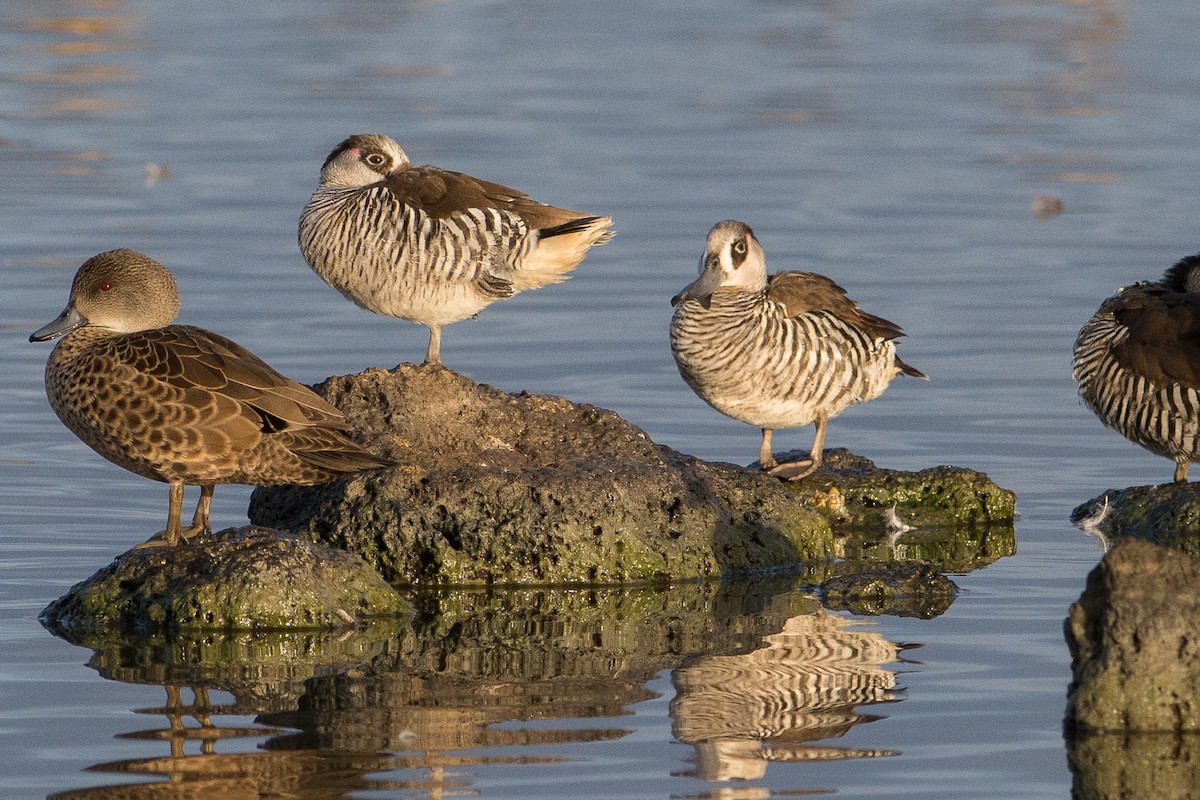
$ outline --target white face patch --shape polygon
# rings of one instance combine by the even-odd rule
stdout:
[[[719,272],[719,286],[727,288],[735,288],[750,291],[759,291],[765,287],[767,279],[765,257],[761,248],[752,234],[747,231],[736,231],[732,237],[728,237],[728,231],[722,230],[713,234],[727,234],[723,236],[714,236],[716,242],[710,241],[710,247],[705,260],[709,267]],[[717,256],[715,265],[710,255],[715,252]],[[712,249],[713,244],[718,246]]]

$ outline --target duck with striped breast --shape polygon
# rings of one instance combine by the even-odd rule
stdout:
[[[1175,461],[1174,481],[1186,482],[1190,463],[1200,460],[1200,254],[1184,258],[1168,269],[1160,281],[1138,283],[1118,289],[1082,327],[1074,345],[1073,376],[1083,401],[1103,422],[1139,446]]]
[[[878,397],[899,373],[926,379],[924,374],[897,357],[895,340],[903,334],[897,325],[861,310],[834,281],[815,273],[791,271],[768,276],[764,253],[751,228],[742,222],[726,220],[711,228],[700,264],[700,276],[671,301],[676,308],[669,328],[672,351],[683,380],[706,402],[726,416],[762,428],[759,466],[788,481],[806,477],[820,466],[828,421],[847,407]],[[772,453],[773,430],[815,424],[814,440],[808,459],[779,464]]]
[[[375,133],[349,136],[330,153],[321,170],[319,185],[301,214],[298,241],[304,258],[319,276],[353,302],[370,311],[426,325],[430,335],[425,364],[439,364],[442,326],[472,317],[497,300],[564,280],[591,247],[609,240],[611,218],[585,214],[537,202],[515,189],[433,166],[413,166],[404,150],[391,138]]]

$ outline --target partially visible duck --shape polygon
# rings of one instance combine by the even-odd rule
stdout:
[[[765,255],[750,226],[729,219],[712,227],[700,263],[700,276],[671,301],[676,309],[669,328],[672,351],[683,380],[705,401],[728,417],[762,428],[759,466],[784,479],[795,480],[811,474],[821,463],[827,422],[847,407],[878,397],[899,373],[925,379],[926,375],[897,357],[895,340],[903,334],[898,325],[863,311],[829,278],[809,272],[784,272],[768,277]],[[775,429],[813,424],[817,427],[808,459],[779,464],[772,453],[772,434]]]
[[[201,532],[210,532],[209,511],[216,483],[263,485],[323,483],[347,474],[394,464],[365,450],[352,439],[344,415],[305,386],[288,379],[232,340],[198,327],[171,324],[181,305],[175,279],[165,267],[139,252],[123,249],[101,253],[86,261],[75,275],[67,306],[60,316],[31,335],[31,342],[61,338],[48,359],[44,381],[50,404],[64,424],[91,448],[111,462],[142,476],[170,484],[168,526],[146,543],[174,545]],[[181,511],[185,485],[200,485],[201,495],[190,527],[181,528]]]
[[[1138,283],[1118,289],[1082,327],[1074,345],[1073,376],[1083,401],[1104,423],[1138,445],[1175,461],[1174,481],[1186,482],[1190,464],[1200,458],[1200,254],[1184,258],[1168,269],[1160,281]]]
[[[299,218],[299,245],[305,259],[321,278],[364,309],[426,325],[430,334],[425,364],[440,364],[441,327],[474,316],[496,300],[565,280],[569,271],[582,261],[590,247],[610,239],[611,218],[585,214],[536,202],[518,190],[433,166],[413,166],[404,150],[391,138],[381,134],[361,134],[348,137],[329,154],[320,172],[320,182]]]

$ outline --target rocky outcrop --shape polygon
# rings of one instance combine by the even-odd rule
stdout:
[[[1067,728],[1078,731],[1146,731],[1169,732],[1200,731],[1200,637],[1195,636],[1195,620],[1200,618],[1200,563],[1177,550],[1137,540],[1128,540],[1114,546],[1088,576],[1086,588],[1079,600],[1072,605],[1064,628],[1072,659],[1072,680],[1068,691]]]
[[[1012,517],[1013,496],[971,471],[941,468],[905,478],[903,473],[887,473],[884,487],[867,488],[881,473],[865,460],[837,459],[802,483],[789,486],[757,470],[695,459],[658,444],[613,412],[551,396],[503,393],[440,367],[402,365],[393,371],[375,370],[328,380],[315,389],[345,413],[365,443],[403,465],[319,487],[274,487],[255,490],[249,512],[254,523],[303,532],[306,536],[361,554],[395,584],[440,585],[649,583],[753,574],[831,560],[836,551],[834,527],[852,522],[857,507],[884,530],[883,510],[899,506],[900,512],[970,527]],[[811,482],[814,492],[796,491]]]
[[[345,628],[364,618],[408,613],[409,605],[360,557],[274,530],[249,527],[202,536],[173,547],[158,546],[130,550],[43,610],[42,623],[53,630],[67,631],[116,630],[145,631],[263,630]]]
[[[1178,549],[1200,558],[1200,484],[1181,482],[1158,485],[1137,486],[1119,490],[1111,490],[1076,507],[1071,514],[1072,521],[1088,532],[1098,537],[1106,547],[1127,538],[1138,538]]]

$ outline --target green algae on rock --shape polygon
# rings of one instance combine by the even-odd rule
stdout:
[[[359,557],[278,531],[250,526],[199,537],[172,548],[158,547],[134,548],[74,588],[43,610],[41,620],[50,629],[86,631],[112,627],[124,630],[178,630],[315,629],[345,627],[364,617],[396,615],[409,612],[407,602]]]
[[[315,390],[345,413],[365,441],[403,466],[317,487],[266,487],[255,490],[248,515],[256,523],[292,530],[362,555],[397,585],[585,585],[663,582],[760,574],[775,570],[818,569],[839,555],[837,537],[847,532],[882,532],[884,511],[895,506],[922,527],[922,539],[932,527],[976,532],[1011,526],[1015,497],[976,472],[946,466],[911,474],[881,469],[844,451],[829,451],[827,466],[803,481],[788,485],[756,469],[702,461],[658,444],[613,412],[552,396],[504,393],[440,367],[402,364],[393,371],[377,370],[328,379]],[[975,546],[981,560],[993,560],[1012,551],[1012,537]],[[962,568],[971,558],[963,555],[953,568]]]
[[[1088,532],[1100,538],[1106,547],[1127,538],[1137,538],[1177,549],[1196,557],[1200,556],[1200,484],[1181,482],[1158,485],[1135,486],[1120,490],[1113,489],[1076,507],[1071,514],[1071,520]]]
[[[393,371],[371,370],[352,376],[330,378],[315,390],[342,410],[364,438],[403,466],[319,487],[270,487],[255,490],[249,512],[252,522],[296,531],[363,555],[393,583],[405,585],[588,584],[648,583],[733,576],[797,567],[810,560],[828,560],[834,552],[828,524],[819,514],[791,497],[777,479],[733,465],[706,463],[657,444],[613,412],[551,396],[503,393],[440,367],[401,365]]]
[[[996,485],[982,472],[950,466],[940,466],[913,472],[904,472],[877,467],[872,461],[841,448],[827,450],[821,467],[810,476],[791,485],[792,491],[828,517],[838,530],[882,530],[885,526],[888,509],[895,509],[904,522],[915,527],[954,526],[1011,525],[1015,515],[1016,494]],[[830,499],[835,489],[840,501]],[[784,454],[780,459],[792,458],[792,454]]]

